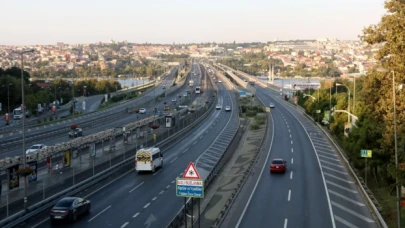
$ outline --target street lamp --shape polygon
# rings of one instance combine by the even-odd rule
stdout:
[[[24,54],[29,53],[31,53],[35,51],[34,49],[24,51],[20,52],[21,62],[21,81],[22,101],[22,112],[23,110],[22,117],[22,146],[23,160],[23,164],[24,170],[26,167],[26,160],[25,141],[25,120],[26,116],[25,113],[26,109],[25,104],[24,83],[24,61],[23,63]],[[24,210],[27,210],[27,185],[27,176],[24,176]]]
[[[9,93],[9,86],[13,85],[10,83],[6,85],[7,87],[7,95],[8,101],[7,106],[8,104],[7,113],[10,113],[10,108]],[[5,85],[2,85],[3,88]]]
[[[388,69],[380,68],[376,70],[379,72],[385,72],[383,73],[391,72],[392,74],[392,82],[393,102],[394,122],[394,143],[395,159],[395,163],[396,169],[397,171],[399,167],[398,160],[397,139],[397,127],[396,106],[396,98],[395,77],[395,72],[393,71],[389,71]],[[398,228],[402,227],[401,226],[401,214],[400,195],[400,191],[399,184],[398,175],[396,175],[396,184],[397,210],[397,224]],[[399,89],[402,89],[402,85],[400,85]]]
[[[348,121],[350,124],[350,91],[349,87],[343,84],[337,83],[336,82],[336,87],[341,86],[343,86],[347,88],[348,92],[348,114],[349,112],[348,117]]]

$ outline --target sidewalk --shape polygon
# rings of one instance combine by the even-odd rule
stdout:
[[[238,148],[234,153],[233,157],[231,157],[229,163],[224,168],[223,172],[219,174],[219,175],[210,188],[205,194],[205,198],[201,202],[201,215],[198,219],[198,207],[194,205],[194,223],[200,219],[199,224],[200,222],[201,227],[210,227],[216,224],[219,217],[225,216],[225,209],[229,208],[232,200],[235,198],[237,193],[242,186],[245,178],[249,174],[250,168],[260,150],[261,144],[264,139],[266,131],[266,124],[261,125],[258,130],[250,130],[250,126],[254,122],[251,120],[245,127],[249,130],[245,132]],[[188,217],[188,225],[191,225],[191,216]],[[198,227],[198,222],[194,225]],[[186,213],[190,215],[190,211]]]

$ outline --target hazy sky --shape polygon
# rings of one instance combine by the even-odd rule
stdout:
[[[53,44],[57,42],[74,43],[89,43],[112,40],[135,42],[169,43],[210,42],[231,42],[268,41],[276,39],[299,39],[329,37],[335,37],[339,39],[356,39],[365,26],[378,23],[381,16],[385,13],[384,0],[234,0],[110,0],[71,0],[67,1],[53,0],[0,0],[0,45],[41,44]]]

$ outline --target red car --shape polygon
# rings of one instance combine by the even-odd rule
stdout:
[[[276,172],[280,172],[285,173],[287,168],[287,162],[285,160],[281,159],[273,159],[271,163],[270,170],[271,173]]]

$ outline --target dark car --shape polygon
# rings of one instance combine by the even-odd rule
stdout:
[[[285,173],[287,168],[287,162],[285,160],[281,159],[273,159],[271,163],[270,170],[271,173],[276,172],[278,172]]]
[[[75,129],[70,132],[69,133],[69,137],[71,138],[80,137],[78,136],[83,136],[83,130],[81,128],[77,128]]]
[[[90,212],[91,204],[89,200],[86,200],[82,198],[76,197],[65,197],[58,201],[55,206],[51,209],[50,214],[50,218],[52,222],[56,221],[57,220],[65,220],[76,221],[78,217],[82,215],[87,214]]]

